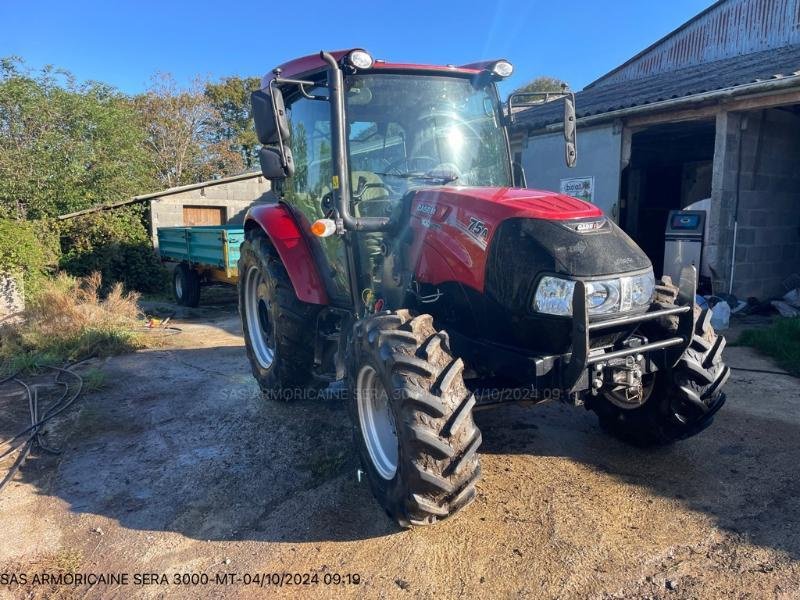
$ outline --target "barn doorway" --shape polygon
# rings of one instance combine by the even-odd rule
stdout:
[[[669,211],[683,208],[697,201],[710,198],[711,194],[716,125],[714,120],[706,120],[657,125],[634,133],[632,137],[630,162],[622,173],[621,196],[624,200],[620,212],[620,224],[648,255],[652,262],[657,277],[663,273],[664,249],[664,233]]]
[[[183,226],[219,226],[226,222],[225,207],[192,206],[183,206]]]

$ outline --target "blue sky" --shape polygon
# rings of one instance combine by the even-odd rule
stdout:
[[[172,72],[182,84],[196,75],[213,78],[234,74],[259,76],[285,60],[315,51],[359,46],[368,49],[374,56],[392,61],[461,64],[484,58],[508,57],[516,66],[515,75],[503,87],[506,92],[538,75],[551,75],[568,81],[576,91],[636,53],[711,4],[712,0],[674,0],[655,2],[638,0],[508,1],[375,0],[371,2],[303,0],[239,3],[198,0],[191,2],[139,0],[96,1],[0,0],[0,56],[19,55],[35,68],[49,63],[72,71],[78,78],[106,81],[131,94],[143,90],[154,71]]]

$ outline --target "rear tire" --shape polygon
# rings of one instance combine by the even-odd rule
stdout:
[[[726,401],[722,388],[730,375],[730,369],[722,362],[722,353],[726,343],[724,337],[716,334],[710,324],[711,311],[694,306],[696,324],[692,341],[676,365],[669,371],[657,372],[649,398],[639,408],[625,409],[603,396],[592,397],[587,405],[598,414],[602,428],[619,439],[638,446],[666,445],[698,434],[711,424],[714,416]],[[653,341],[676,335],[679,320],[674,316],[660,319],[642,328],[645,335]],[[674,307],[678,291],[667,276],[656,288],[655,306],[660,309]]]
[[[350,407],[356,445],[372,492],[391,518],[403,527],[432,524],[452,515],[469,504],[476,497],[475,483],[481,474],[477,451],[482,435],[471,417],[476,398],[467,390],[462,378],[463,360],[452,357],[446,332],[436,332],[430,315],[413,316],[406,310],[379,313],[356,324],[354,332],[354,352],[349,361]]]
[[[300,301],[277,252],[261,229],[250,229],[240,249],[238,290],[239,308],[246,349],[253,373],[262,390],[272,398],[286,400],[302,397],[302,390],[320,385],[313,373],[314,348],[316,319],[320,307]]]
[[[200,279],[198,273],[188,263],[180,263],[175,268],[173,274],[173,290],[176,303],[181,306],[196,307],[199,305],[200,293]]]

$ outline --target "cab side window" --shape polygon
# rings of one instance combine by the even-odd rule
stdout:
[[[330,191],[332,172],[331,137],[328,107],[326,103],[301,98],[287,108],[291,131],[291,144],[295,165],[295,174],[284,183],[284,197],[287,202],[295,206],[311,221],[323,216],[321,201],[323,196]]]
[[[323,199],[332,192],[331,186],[333,171],[329,104],[323,102],[300,98],[291,103],[287,108],[291,132],[291,147],[295,164],[295,173],[283,183],[283,199],[299,213],[303,221],[300,225],[307,231],[313,221],[327,216],[323,207]],[[339,235],[320,239],[308,237],[321,266],[321,275],[326,282],[328,293],[334,300],[346,300],[349,296],[346,273],[346,257],[342,240]]]

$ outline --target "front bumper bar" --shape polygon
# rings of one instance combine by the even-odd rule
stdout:
[[[561,384],[563,389],[573,393],[579,389],[589,367],[609,361],[647,352],[664,351],[661,362],[662,367],[673,367],[690,345],[695,329],[694,312],[693,308],[696,291],[697,274],[693,265],[682,269],[678,297],[678,306],[627,317],[619,317],[603,321],[589,322],[585,285],[582,281],[576,281],[573,298],[572,353],[563,367]],[[603,352],[591,353],[591,334],[601,330],[618,327],[636,326],[640,323],[674,315],[678,316],[678,327],[676,336],[636,346],[630,346],[609,349]]]

